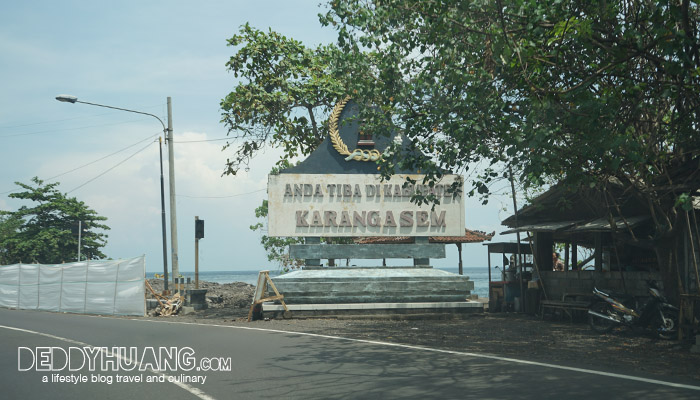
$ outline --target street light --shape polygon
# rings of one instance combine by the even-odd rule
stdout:
[[[173,276],[173,280],[179,277],[176,213],[175,196],[174,161],[173,148],[173,138],[171,98],[167,96],[168,128],[157,115],[139,111],[83,101],[79,101],[76,96],[68,95],[60,95],[55,98],[61,102],[86,104],[101,107],[151,116],[155,118],[161,123],[168,147],[169,153],[169,180],[170,202],[171,242],[171,252]],[[164,186],[162,151],[162,144],[159,138],[160,152],[160,165],[162,224],[163,248],[164,278],[165,290],[168,290],[167,248],[165,213]]]

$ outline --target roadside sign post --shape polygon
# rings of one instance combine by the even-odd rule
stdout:
[[[199,240],[204,237],[204,220],[200,220],[198,216],[195,216],[195,289],[199,289],[199,281],[198,277],[199,265]]]
[[[78,249],[77,260],[79,263],[81,256],[81,248],[82,228],[82,222],[80,221],[78,221]]]
[[[79,262],[81,259],[81,245],[83,229],[82,221],[81,220],[72,223],[71,232],[73,235],[78,237],[78,244],[77,261]]]

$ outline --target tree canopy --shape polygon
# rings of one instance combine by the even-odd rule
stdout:
[[[51,264],[77,260],[78,244],[78,236],[72,234],[72,226],[80,220],[83,230],[81,241],[81,259],[101,259],[107,257],[100,251],[106,244],[107,235],[101,231],[110,230],[108,226],[102,223],[108,219],[99,215],[85,204],[74,197],[67,197],[57,189],[58,183],[46,184],[36,177],[31,180],[33,185],[15,182],[22,190],[10,194],[9,197],[33,202],[32,206],[23,205],[16,211],[0,211],[0,264],[9,264],[22,262],[29,263],[37,262]]]
[[[668,265],[668,239],[675,236],[700,187],[700,6],[688,0],[498,0],[494,1],[470,0],[331,0],[319,22],[338,30],[337,44],[309,49],[293,40],[271,32],[265,33],[246,26],[228,42],[240,47],[227,66],[245,81],[221,103],[226,125],[246,140],[228,166],[231,173],[265,144],[283,146],[287,155],[307,155],[325,134],[326,128],[312,110],[326,110],[343,96],[350,95],[360,104],[366,104],[360,116],[365,130],[377,135],[399,130],[429,159],[386,156],[379,162],[383,175],[390,175],[397,163],[415,165],[433,181],[445,170],[461,173],[480,165],[479,174],[471,174],[464,192],[488,197],[492,181],[514,174],[523,185],[556,182],[564,186],[597,188],[606,193],[611,182],[647,206],[656,228],[651,238],[638,244],[667,250],[658,256],[662,266]],[[610,214],[619,206],[611,197]],[[299,110],[309,110],[308,117],[300,115]]]
[[[271,30],[264,32],[246,24],[228,42],[229,46],[236,47],[236,51],[225,66],[241,81],[221,102],[222,121],[234,139],[225,149],[235,143],[237,147],[232,157],[228,159],[225,173],[235,175],[241,167],[245,168],[256,154],[268,147],[278,147],[284,150],[284,159],[307,155],[319,145],[328,132],[327,117],[334,105],[346,92],[343,80],[339,79],[332,66],[337,56],[338,48],[332,45],[309,48],[297,40],[291,39]]]
[[[517,0],[483,1],[333,0],[330,11],[321,17],[322,23],[336,27],[346,62],[352,63],[354,55],[368,51],[377,54],[363,79],[356,76],[348,86],[362,100],[383,105],[382,109],[401,130],[437,162],[436,166],[424,165],[423,170],[429,173],[439,168],[468,170],[474,162],[483,161],[500,166],[503,175],[509,166],[526,182],[538,182],[550,177],[572,184],[599,184],[611,176],[642,192],[651,185],[683,187],[685,182],[669,182],[668,175],[680,165],[697,159],[700,140],[698,133],[700,97],[700,41],[697,28],[700,12],[697,5],[686,1],[533,1]],[[485,193],[496,172],[489,170],[472,183],[479,192]],[[374,127],[378,133],[391,128],[386,124]]]
[[[547,179],[572,188],[591,187],[609,194],[608,185],[625,188],[624,194],[646,205],[656,227],[650,237],[638,239],[637,244],[655,248],[667,283],[675,281],[671,243],[687,221],[684,211],[690,210],[692,198],[700,193],[700,6],[687,0],[508,0],[486,1],[430,0],[418,2],[406,0],[333,0],[327,13],[321,16],[321,23],[337,28],[340,48],[346,62],[352,63],[356,54],[372,52],[373,67],[349,82],[349,88],[361,102],[378,104],[390,119],[364,118],[374,132],[380,133],[398,127],[437,163],[424,163],[421,170],[433,177],[440,168],[465,171],[479,161],[490,166],[472,180],[470,193],[489,194],[489,184],[512,169],[520,182],[537,184]],[[609,215],[619,214],[619,205],[611,195]],[[377,108],[366,108],[365,113],[376,112]]]
[[[511,168],[525,184],[559,180],[573,185],[596,185],[613,177],[641,192],[653,187],[669,187],[668,175],[680,165],[698,159],[698,107],[700,103],[700,41],[697,28],[699,7],[688,1],[493,1],[334,0],[320,20],[338,30],[338,44],[311,48],[272,31],[264,32],[246,25],[228,43],[238,49],[226,65],[242,81],[222,102],[222,121],[241,143],[227,165],[227,173],[234,173],[266,145],[283,147],[285,158],[309,154],[328,133],[325,118],[332,105],[349,93],[358,103],[376,106],[363,108],[362,123],[377,136],[399,129],[430,158],[392,160],[386,157],[381,163],[386,176],[398,162],[416,164],[433,179],[443,170],[467,171],[477,162],[491,166],[471,181],[470,193],[489,194],[489,184]],[[688,189],[692,184],[674,181],[672,186]]]

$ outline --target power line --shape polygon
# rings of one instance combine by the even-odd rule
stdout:
[[[69,191],[65,193],[68,194],[82,187],[104,175],[138,154],[148,148],[151,144],[150,142],[149,144],[139,150],[123,160],[99,174],[93,178],[80,185]]]
[[[197,196],[181,195],[177,195],[177,197],[193,198],[206,199],[213,199],[230,198],[242,196],[256,193],[268,190],[266,189],[262,189],[254,191],[245,193],[241,193],[232,195],[222,196]]]
[[[220,141],[234,139],[232,138],[227,137],[225,138],[210,139],[202,140],[183,141],[173,140],[174,145],[176,143],[192,143],[205,142]]]
[[[59,132],[85,129],[102,127],[107,126],[111,126],[130,123],[144,121],[147,119],[135,119],[137,120],[132,120],[120,122],[105,124],[86,126],[74,128],[56,129],[47,130],[31,132],[14,134],[5,135],[1,135],[0,138],[4,138],[25,136],[42,134]]]
[[[152,135],[148,137],[130,145],[126,147],[116,151],[105,156],[82,165],[49,178],[45,179],[47,182],[59,177],[75,171],[83,168],[103,160],[124,151],[137,145],[147,140],[149,140],[158,135]],[[0,192],[0,195],[6,194],[15,191],[14,190],[9,190],[4,192]]]
[[[67,174],[83,168],[103,160],[126,150],[154,137],[159,135],[152,135],[139,141],[119,150],[109,154],[105,156],[67,171],[46,179],[46,181],[50,181],[54,179]]]
[[[37,122],[24,124],[0,126],[0,129],[12,129],[24,127],[40,125],[59,122],[64,122],[79,119],[86,118],[84,117],[71,117],[73,118],[69,118],[54,120]],[[107,115],[106,114],[106,112],[105,114],[100,114],[95,116]]]

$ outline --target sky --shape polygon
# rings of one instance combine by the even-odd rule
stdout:
[[[60,103],[54,97],[63,94],[77,96],[79,100],[152,113],[167,123],[167,96],[172,98],[177,227],[180,271],[194,271],[194,217],[205,219],[205,238],[199,242],[200,271],[276,269],[260,244],[260,234],[249,229],[256,221],[254,210],[266,196],[267,174],[281,152],[271,149],[257,157],[247,170],[236,176],[222,176],[226,160],[233,150],[221,151],[228,133],[221,120],[220,102],[238,83],[224,65],[236,50],[226,43],[246,21],[258,29],[272,29],[309,46],[335,42],[335,32],[318,24],[319,0],[287,1],[168,1],[42,1],[8,2],[0,15],[0,163],[0,210],[15,210],[23,204],[6,196],[18,187],[13,182],[29,183],[34,175],[48,182],[60,182],[59,190],[79,199],[106,218],[111,229],[104,253],[111,258],[128,258],[146,254],[147,271],[162,271],[162,250],[158,137],[163,130],[156,118],[82,104]],[[506,230],[499,223],[513,212],[508,196],[495,196],[486,207],[476,199],[466,200],[466,228],[489,232]],[[486,267],[487,252],[481,244],[464,245],[464,267]],[[447,258],[433,261],[437,267],[457,267],[457,246],[447,245]],[[167,195],[167,147],[163,146]],[[514,240],[513,234],[493,241]]]

